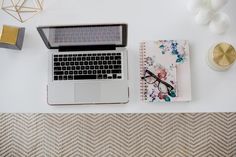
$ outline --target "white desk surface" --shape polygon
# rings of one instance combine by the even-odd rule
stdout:
[[[4,24],[20,26],[26,27],[26,34],[22,51],[16,51],[4,49],[0,49],[0,112],[40,112],[81,113],[109,113],[158,112],[236,112],[236,65],[226,72],[218,72],[214,71],[208,67],[205,60],[208,50],[212,44],[217,42],[226,41],[232,44],[236,47],[236,12],[235,8],[236,4],[236,0],[230,0],[223,10],[231,17],[231,28],[225,35],[218,35],[212,34],[206,26],[202,26],[196,25],[193,19],[193,15],[189,14],[186,8],[186,4],[188,0],[137,0],[139,1],[128,0],[45,0],[45,7],[44,11],[25,23],[21,24],[1,10],[0,13],[0,25]],[[114,23],[117,22],[127,22],[129,27],[128,36],[129,64],[130,84],[130,101],[128,104],[106,105],[49,106],[46,101],[46,95],[48,56],[49,51],[45,46],[36,30],[36,26],[41,25],[60,24],[58,25],[71,24],[98,23]],[[157,40],[159,39],[185,39],[190,41],[191,61],[192,89],[192,101],[185,103],[168,103],[148,104],[140,102],[139,91],[139,42],[146,40]]]

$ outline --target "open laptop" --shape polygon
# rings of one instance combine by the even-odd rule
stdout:
[[[128,83],[128,56],[126,48],[127,42],[127,24],[98,24],[94,25],[84,25],[62,26],[40,26],[36,28],[48,49],[53,49],[49,56],[49,79],[47,88],[48,100],[48,104],[54,105],[67,104],[86,104],[127,103],[129,98]]]

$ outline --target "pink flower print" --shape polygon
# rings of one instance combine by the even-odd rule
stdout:
[[[162,80],[166,80],[167,79],[166,75],[167,77],[167,73],[165,69],[161,69],[157,71],[157,75],[159,79],[160,78]]]
[[[164,99],[164,95],[165,97],[164,93],[160,92],[158,93],[158,97],[160,100]]]

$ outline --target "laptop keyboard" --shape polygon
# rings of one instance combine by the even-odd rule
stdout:
[[[53,70],[54,68],[53,76],[54,80],[78,80],[99,79],[122,79],[121,53],[91,53],[89,54],[63,54],[53,55],[53,65],[54,63]]]

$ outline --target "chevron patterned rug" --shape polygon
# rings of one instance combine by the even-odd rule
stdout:
[[[180,114],[12,114],[2,113],[0,116],[0,157],[8,156],[12,157],[41,156],[59,156],[63,157],[70,156],[85,156],[91,157],[95,156],[102,157],[110,156],[131,157],[147,156],[162,157],[236,157],[236,113],[202,113]]]

